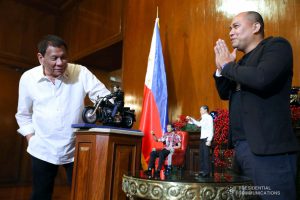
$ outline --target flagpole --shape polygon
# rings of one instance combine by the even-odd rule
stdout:
[[[164,61],[162,51],[162,47],[160,38],[159,29],[158,6],[157,7],[157,17],[155,21],[148,60],[147,70],[145,79],[144,90],[143,103],[141,116],[139,129],[145,134],[142,141],[142,156],[141,161],[143,169],[145,170],[149,167],[147,163],[150,157],[151,152],[153,148],[161,148],[163,147],[162,143],[157,143],[153,140],[152,131],[158,133],[155,135],[160,137],[164,134],[168,120],[168,97],[166,75]]]

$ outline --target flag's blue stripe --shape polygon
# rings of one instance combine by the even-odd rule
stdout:
[[[165,69],[164,60],[162,52],[162,47],[160,38],[160,34],[158,26],[158,23],[155,23],[156,35],[156,43],[155,47],[156,47],[154,63],[154,67],[152,83],[152,91],[160,116],[160,120],[162,127],[162,129],[165,133],[166,129],[166,126],[168,122],[168,98],[167,85]]]

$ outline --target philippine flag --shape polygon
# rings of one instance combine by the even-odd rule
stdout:
[[[142,111],[140,125],[140,129],[144,134],[142,142],[142,158],[141,160],[143,169],[147,169],[147,165],[152,148],[162,147],[162,144],[154,141],[151,131],[154,131],[155,134],[159,139],[166,130],[166,128],[168,121],[168,97],[166,77],[165,69],[159,30],[159,18],[156,18],[149,56],[144,88],[144,94]]]

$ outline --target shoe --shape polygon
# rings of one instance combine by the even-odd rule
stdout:
[[[210,176],[210,174],[208,173],[201,173],[200,175],[201,177],[206,178]]]
[[[167,176],[171,174],[172,167],[170,166],[168,166],[166,167],[164,172],[165,176]]]
[[[197,173],[195,173],[195,176],[202,176],[203,173],[204,175],[204,171],[200,171]]]
[[[148,168],[148,169],[144,171],[144,174],[148,176],[152,176],[152,168]]]
[[[164,174],[165,176],[169,176],[170,174],[170,170],[166,169],[164,172]]]

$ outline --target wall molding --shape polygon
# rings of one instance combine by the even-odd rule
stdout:
[[[38,62],[29,59],[25,57],[13,53],[7,52],[5,52],[0,50],[0,64],[3,65],[13,68],[20,69],[28,69],[38,64],[36,63]]]

